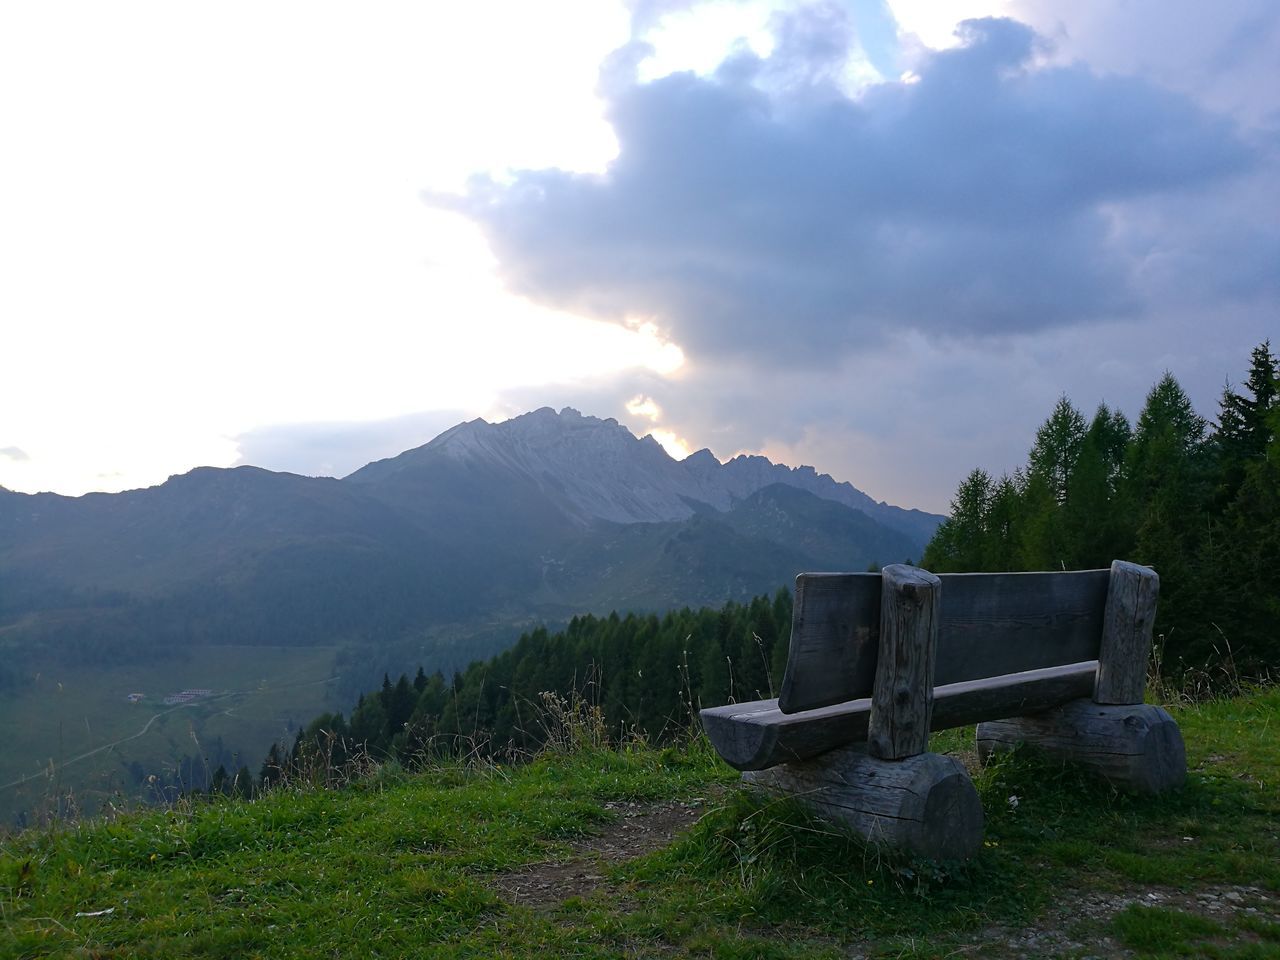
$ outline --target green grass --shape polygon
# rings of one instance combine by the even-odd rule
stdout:
[[[49,807],[54,796],[71,795],[82,810],[96,811],[105,799],[138,794],[127,767],[134,761],[148,774],[170,769],[182,755],[203,756],[219,737],[229,750],[236,751],[255,774],[272,742],[288,735],[288,723],[301,724],[334,705],[330,702],[335,648],[195,646],[185,656],[116,668],[65,668],[41,673],[25,686],[0,698],[0,825],[11,821],[21,810],[36,816]],[[208,700],[177,707],[164,706],[163,697],[186,688],[209,688],[216,694]],[[127,695],[138,691],[146,696],[140,703],[128,703]]]
[[[1123,796],[1075,771],[1023,751],[1003,758],[975,778],[987,813],[987,845],[969,864],[939,864],[890,856],[809,819],[795,804],[762,800],[738,789],[736,776],[700,744],[680,749],[585,750],[516,768],[445,765],[413,775],[391,770],[346,791],[281,791],[250,803],[222,802],[20,835],[0,843],[0,956],[195,957],[536,957],[549,956],[842,957],[858,953],[884,957],[1017,956],[1003,934],[1046,925],[1061,928],[1077,946],[1059,949],[1063,956],[1108,955],[1127,949],[1142,957],[1280,957],[1280,751],[1274,746],[1280,690],[1176,711],[1189,749],[1190,782],[1177,794],[1156,799]],[[618,802],[708,799],[700,822],[668,847],[638,859],[603,867],[600,885],[542,909],[512,905],[500,893],[504,874],[573,857],[573,844],[610,827]],[[1196,909],[1196,892],[1255,886],[1236,909],[1212,915]],[[1073,905],[1089,894],[1129,903],[1102,915],[1076,915]],[[935,737],[933,748],[968,750],[963,731]],[[1157,906],[1137,905],[1152,890],[1163,898]]]

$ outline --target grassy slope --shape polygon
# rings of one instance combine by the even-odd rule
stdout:
[[[1016,754],[976,778],[988,816],[987,845],[977,861],[957,870],[890,858],[812,823],[786,804],[761,805],[732,786],[737,778],[699,746],[688,750],[581,751],[516,769],[446,767],[410,777],[391,772],[344,792],[282,791],[250,804],[225,803],[20,836],[0,845],[0,956],[555,956],[598,957],[673,955],[732,957],[919,956],[1113,953],[1126,946],[1140,956],[1280,957],[1280,926],[1274,913],[1280,884],[1280,689],[1179,710],[1192,772],[1186,790],[1162,799],[1129,798],[1028,753]],[[546,910],[509,906],[494,881],[506,871],[568,856],[570,841],[608,825],[611,801],[705,797],[720,794],[698,825],[666,850],[612,867],[607,882],[590,895]],[[1194,907],[1196,893],[1234,885],[1258,889],[1243,896],[1240,910],[1208,916]],[[1005,933],[1048,924],[1063,928],[1065,938],[1027,950],[1011,945]],[[1082,905],[1126,893],[1156,907],[1129,902],[1101,916]],[[935,749],[965,750],[962,732],[935,737]]]
[[[173,769],[177,756],[204,754],[219,736],[256,774],[271,743],[289,735],[287,723],[302,724],[332,705],[334,648],[198,646],[182,657],[112,668],[67,668],[43,672],[20,690],[5,692],[0,704],[0,825],[22,810],[38,814],[57,795],[72,795],[76,804],[91,811],[118,792],[128,796],[138,791],[125,769],[134,761],[148,774]],[[164,706],[163,697],[187,688],[209,688],[215,692],[211,699],[178,707]],[[146,694],[142,703],[129,703],[126,697],[135,691]]]

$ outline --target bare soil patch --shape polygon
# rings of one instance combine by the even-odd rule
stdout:
[[[1101,958],[1131,956],[1109,933],[1111,920],[1121,911],[1132,905],[1170,908],[1227,923],[1237,916],[1253,916],[1272,922],[1280,920],[1280,897],[1257,886],[1232,885],[1211,887],[1192,892],[1156,887],[1140,888],[1117,893],[1092,892],[1083,890],[1066,891],[1033,925],[1023,929],[992,927],[980,933],[976,942],[958,949],[958,954],[1007,959],[1044,957]],[[1247,933],[1236,933],[1237,937],[1246,940],[1258,939]]]
[[[617,816],[597,833],[574,842],[568,859],[538,863],[495,877],[494,883],[503,898],[511,904],[543,909],[557,906],[569,898],[587,896],[606,883],[608,868],[664,848],[680,833],[692,826],[701,816],[705,806],[700,799],[687,802],[672,801],[650,804],[627,802],[610,802],[604,806]]]

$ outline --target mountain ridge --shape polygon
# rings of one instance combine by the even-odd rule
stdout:
[[[460,423],[421,446],[370,464],[341,479],[307,477],[255,467],[197,468],[152,488],[74,498],[0,491],[0,637],[10,651],[101,648],[128,657],[193,643],[394,643],[442,629],[464,637],[473,628],[592,612],[705,604],[774,590],[803,569],[855,569],[919,556],[927,539],[919,529],[942,518],[883,504],[811,467],[792,468],[760,457],[736,457],[722,464],[707,450],[677,462],[651,436],[638,438],[615,420],[542,408],[494,425],[480,419]]]
[[[808,465],[793,468],[758,455],[741,454],[722,462],[706,447],[679,461],[670,456],[649,433],[639,438],[613,418],[598,419],[566,406],[558,413],[548,406],[494,424],[479,418],[458,424],[427,443],[390,458],[368,464],[342,479],[364,483],[381,481],[401,470],[412,469],[435,455],[461,461],[497,461],[536,477],[543,475],[591,477],[590,482],[569,485],[579,519],[600,519],[618,522],[656,522],[688,518],[697,512],[691,500],[725,512],[737,501],[772,483],[783,483],[848,506],[925,543],[943,517],[875,500],[846,481],[840,482]],[[638,480],[634,473],[624,477],[606,468],[616,465],[628,448],[640,456],[649,473]],[[597,441],[585,456],[573,456],[585,437]]]

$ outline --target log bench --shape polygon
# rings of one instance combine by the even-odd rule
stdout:
[[[976,723],[979,757],[1028,742],[1084,765],[1124,790],[1153,793],[1179,787],[1185,779],[1185,754],[1180,731],[1166,710],[1142,703],[1159,580],[1153,569],[1117,560],[1109,570],[1033,573],[934,574],[911,566],[892,564],[879,573],[801,574],[797,582],[788,660],[779,698],[702,709],[702,725],[720,755],[754,785],[774,793],[798,797],[824,817],[846,823],[871,840],[937,859],[963,859],[981,848],[984,815],[975,788],[958,759],[927,752],[929,731]]]

